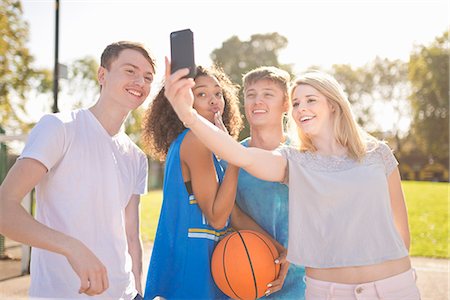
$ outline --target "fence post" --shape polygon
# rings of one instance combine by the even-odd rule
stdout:
[[[7,148],[5,143],[1,142],[0,145],[0,184],[1,184],[6,176],[8,166],[7,165]],[[0,259],[2,259],[6,258],[5,247],[5,239],[3,235],[0,235]],[[5,132],[1,126],[0,127],[0,135],[5,133]]]

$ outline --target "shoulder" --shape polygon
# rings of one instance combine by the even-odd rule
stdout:
[[[298,158],[302,158],[300,157],[304,154],[297,148],[292,146],[287,145],[283,145],[281,146],[275,150],[274,149],[275,153],[279,153],[280,154],[287,159]]]
[[[201,160],[211,160],[212,153],[195,135],[192,131],[188,131],[185,135],[180,147],[181,159],[187,162],[189,161],[198,162]]]
[[[189,149],[189,151],[212,152],[196,137],[196,136],[192,131],[188,131],[190,132],[187,132],[182,142],[182,146],[185,148]],[[190,153],[193,154],[195,153]]]
[[[38,122],[35,127],[41,128],[45,128],[46,132],[53,132],[58,129],[62,130],[63,129],[67,130],[67,129],[72,127],[86,112],[82,110],[74,110],[76,111],[63,112],[43,115]]]
[[[387,158],[385,157],[393,156],[393,151],[387,143],[387,142],[379,140],[371,140],[366,143],[366,152],[369,157],[372,153],[378,156],[381,156],[381,158]]]

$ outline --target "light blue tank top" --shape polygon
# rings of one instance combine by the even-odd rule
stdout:
[[[216,230],[208,224],[198,205],[194,195],[188,193],[182,175],[180,155],[180,145],[189,129],[185,129],[170,146],[166,160],[165,172],[163,188],[163,202],[148,273],[145,294],[145,299],[152,299],[158,295],[168,299],[223,299],[227,298],[216,286],[211,275],[210,262],[213,250],[219,239],[227,233],[228,225],[221,230]],[[214,155],[214,162],[219,180],[221,183],[224,172]]]
[[[280,183],[264,181],[253,176],[241,169],[239,175],[236,199],[237,203],[241,209],[251,217],[266,231],[286,248],[288,244],[288,189],[286,185]],[[269,295],[268,299],[304,299],[305,285],[303,280],[305,273],[304,267],[298,266],[291,264],[282,289],[274,294]],[[241,144],[248,148],[249,139],[247,137]]]

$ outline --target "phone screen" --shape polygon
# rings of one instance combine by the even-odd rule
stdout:
[[[190,72],[187,76],[188,77],[194,78],[196,73],[196,67],[195,62],[194,53],[193,32],[189,29],[184,30],[176,31],[170,33],[171,53],[171,73],[183,68],[189,68]]]

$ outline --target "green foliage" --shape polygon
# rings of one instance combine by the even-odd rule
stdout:
[[[241,41],[237,36],[233,36],[222,43],[222,47],[214,50],[211,55],[212,61],[223,68],[225,73],[229,75],[232,81],[242,87],[242,76],[249,71],[260,66],[273,66],[281,68],[292,74],[292,69],[291,65],[282,65],[278,60],[279,51],[287,47],[288,42],[287,38],[275,32],[264,34],[253,34],[248,41]],[[241,134],[241,138],[249,136],[249,128],[246,122],[245,128]],[[242,90],[240,99],[243,101]]]
[[[160,212],[162,204],[162,193],[161,189],[156,191],[152,191],[141,197],[141,234],[143,241],[148,242],[153,242],[155,237],[157,227],[159,219]]]
[[[349,99],[358,122],[362,126],[372,125],[372,130],[378,130],[373,122],[374,116],[372,109],[375,102],[383,102],[392,108],[398,121],[408,116],[410,112],[408,98],[410,91],[407,79],[407,63],[400,60],[392,60],[376,57],[373,61],[361,67],[353,67],[350,65],[333,65],[332,72],[339,83],[341,83]],[[399,128],[394,125],[393,133],[399,144]]]
[[[408,75],[412,85],[412,93],[410,99],[412,104],[413,114],[413,124],[412,129],[417,138],[419,148],[424,152],[429,154],[433,159],[437,160],[445,165],[449,163],[449,31],[436,38],[434,42],[427,46],[420,46],[415,49],[410,56],[409,69]]]
[[[23,12],[20,0],[2,0],[0,3],[0,34],[2,37],[0,40],[0,122],[5,130],[20,132],[28,129],[29,125],[24,122],[19,115],[27,115],[24,107],[28,92],[36,85],[40,86],[41,90],[48,88],[48,74],[43,70],[32,69],[32,64],[34,59],[26,46],[29,32],[28,25],[22,18]],[[44,81],[42,85],[39,82]]]
[[[126,132],[134,142],[136,142],[138,146],[142,148],[142,146],[140,142],[142,126],[142,121],[144,114],[144,108],[140,107],[131,112],[127,119],[125,123],[125,130]]]
[[[214,50],[211,55],[213,62],[223,67],[224,71],[229,75],[233,82],[242,85],[242,75],[251,70],[260,66],[276,66],[284,69],[289,72],[291,72],[291,65],[281,65],[278,60],[279,51],[287,47],[288,42],[287,38],[275,32],[276,33],[260,34],[253,34],[248,41],[241,41],[237,36],[233,36],[222,43],[222,47]]]
[[[97,72],[99,65],[96,59],[90,56],[86,56],[86,57],[75,60],[68,67],[68,77],[67,81],[61,80],[60,86],[70,97],[73,102],[73,106],[72,109],[85,107],[94,102],[98,98],[100,89],[97,80]]]
[[[362,127],[369,123],[373,122],[373,118],[371,112],[371,108],[373,85],[373,80],[370,72],[367,71],[367,67],[352,67],[351,65],[341,64],[341,65],[332,65],[332,74],[342,86],[347,95],[349,101],[352,105],[352,109],[355,115],[357,121]]]
[[[405,194],[408,211],[411,236],[411,255],[416,256],[420,256],[449,258],[449,203],[449,189],[450,185],[447,183],[421,182],[413,181],[403,181],[402,184]]]
[[[450,184],[446,183],[423,182],[411,181],[402,181],[402,185],[404,190],[408,211],[411,234],[411,256],[418,256],[449,258],[449,217],[449,207],[448,205]],[[153,191],[143,196],[141,200],[141,230],[144,241],[149,241],[153,242],[155,235],[161,207],[162,203],[162,190]]]

